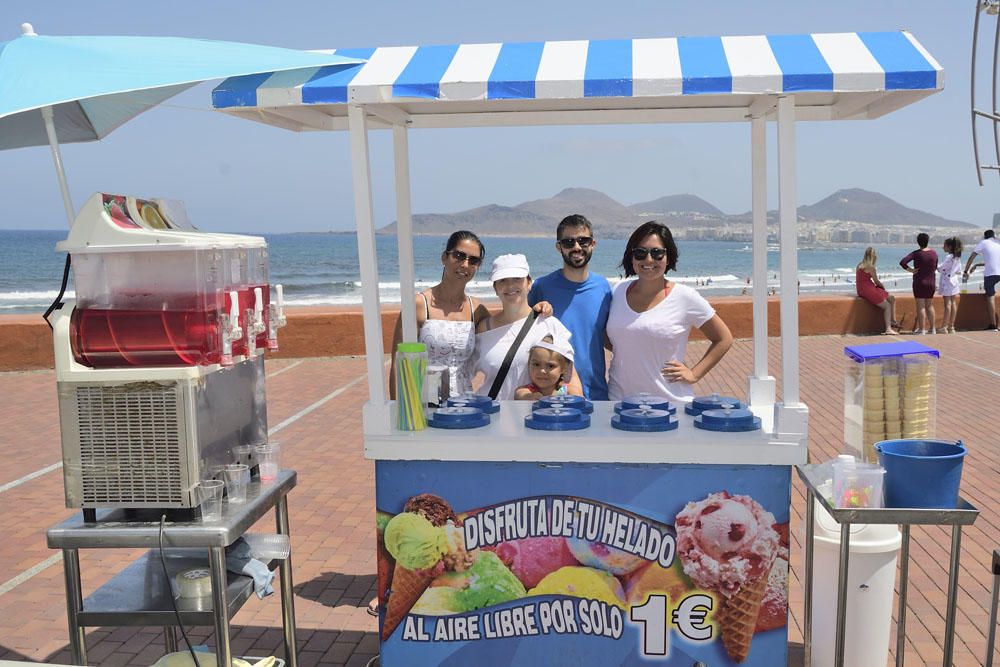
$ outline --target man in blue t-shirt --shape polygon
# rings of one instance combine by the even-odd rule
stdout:
[[[535,280],[529,292],[529,303],[533,305],[540,301],[547,301],[552,305],[553,313],[572,333],[571,341],[574,352],[574,366],[580,378],[585,396],[591,400],[608,400],[604,346],[605,332],[611,301],[611,289],[606,277],[591,274],[588,267],[596,242],[590,221],[581,214],[566,216],[558,225],[556,247],[563,260],[562,268]]]

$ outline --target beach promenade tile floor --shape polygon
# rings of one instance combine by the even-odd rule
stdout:
[[[268,361],[268,408],[272,439],[283,444],[283,465],[298,470],[299,483],[289,496],[300,663],[305,667],[316,665],[364,666],[377,652],[376,621],[365,613],[365,604],[374,595],[373,465],[362,456],[360,408],[367,396],[366,370],[363,358]],[[0,392],[6,408],[0,415],[0,536],[0,659],[69,664],[61,554],[46,547],[45,530],[74,513],[64,508],[54,376],[50,371],[0,374]],[[961,493],[982,511],[976,524],[963,533],[954,665],[983,665],[992,580],[988,569],[992,550],[1000,545],[1000,418],[995,397],[1000,396],[1000,336],[991,332],[969,332],[925,337],[917,340],[941,350],[938,396],[938,435],[962,438],[969,447]],[[941,664],[949,534],[945,529],[913,527],[906,660],[907,666]],[[810,456],[813,461],[827,460],[840,451],[842,436],[842,347],[847,344],[888,341],[884,338],[817,337],[800,339],[802,399],[810,406]],[[88,663],[104,665],[150,665],[163,654],[163,637],[159,628],[87,628]],[[231,622],[234,655],[282,654],[280,601],[275,597],[259,602],[251,599]],[[793,664],[800,660],[802,592],[801,578],[804,499],[802,486],[796,479],[793,494],[789,637]],[[738,341],[722,364],[697,391],[745,394],[746,377],[753,366],[750,341]],[[81,550],[84,595],[92,591],[138,556],[139,550]],[[189,634],[196,643],[211,643],[211,628],[190,628]],[[772,373],[780,369],[780,342],[772,338],[770,348]],[[253,529],[272,532],[273,520],[268,514]],[[692,343],[689,354],[699,356],[704,343]]]

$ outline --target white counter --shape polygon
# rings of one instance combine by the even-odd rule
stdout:
[[[694,427],[693,417],[684,414],[682,406],[678,411],[679,428],[671,431],[650,433],[628,432],[612,428],[613,402],[595,402],[590,427],[579,431],[540,431],[525,428],[524,418],[530,411],[532,403],[528,401],[503,402],[500,412],[492,415],[490,424],[482,428],[455,430],[429,428],[416,432],[387,431],[383,433],[365,432],[365,458],[379,460],[507,461],[606,463],[660,463],[758,465],[793,465],[807,462],[806,435],[779,437],[772,433],[773,409],[761,413],[763,430],[735,433],[705,431]]]

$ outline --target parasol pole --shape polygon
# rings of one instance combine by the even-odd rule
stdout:
[[[57,137],[53,119],[54,116],[52,106],[44,106],[41,110],[56,170],[65,211],[69,227],[72,227],[75,216],[75,210],[71,200],[65,175]]]

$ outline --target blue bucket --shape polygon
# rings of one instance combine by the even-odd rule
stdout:
[[[884,482],[885,506],[895,508],[913,508],[954,509],[957,505],[964,456],[967,450],[962,442],[936,440],[903,439],[883,441],[874,444],[879,456],[879,462],[886,471]]]

